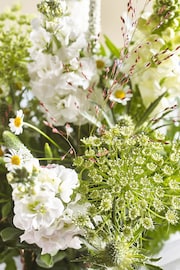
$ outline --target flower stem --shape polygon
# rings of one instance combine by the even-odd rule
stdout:
[[[44,137],[56,147],[59,149],[61,149],[59,145],[46,134],[38,128],[26,122],[23,122],[23,124],[31,128],[36,131]]]

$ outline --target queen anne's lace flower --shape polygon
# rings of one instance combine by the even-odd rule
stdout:
[[[149,232],[155,230],[160,222],[166,222],[168,227],[169,224],[177,225],[178,221],[177,207],[178,203],[179,176],[179,154],[176,163],[170,157],[174,153],[179,153],[179,143],[177,142],[165,143],[164,139],[159,140],[160,134],[155,132],[148,134],[141,132],[135,132],[134,125],[128,118],[123,118],[120,123],[107,131],[99,137],[95,136],[82,140],[86,148],[81,160],[78,157],[76,165],[79,170],[80,180],[79,192],[83,195],[81,200],[88,198],[89,202],[93,202],[94,208],[90,207],[88,211],[90,217],[100,215],[102,219],[99,226],[93,232],[89,227],[87,237],[88,241],[94,245],[98,236],[104,242],[115,244],[118,237],[122,236],[122,243],[125,238],[123,231],[126,226],[131,229],[131,237],[128,241],[128,254],[133,252],[133,245],[141,246],[141,236],[148,237]],[[135,259],[132,254],[129,264],[135,263]],[[110,262],[107,258],[107,264],[114,263],[113,259],[109,257]],[[111,228],[119,228],[111,234]],[[121,262],[118,269],[130,269],[128,268],[121,268]],[[103,233],[109,230],[109,235]],[[96,232],[97,236],[91,237]],[[171,197],[174,199],[167,201]],[[167,202],[169,209],[167,211]],[[102,220],[106,220],[105,224]]]

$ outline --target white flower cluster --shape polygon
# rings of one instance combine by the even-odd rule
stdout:
[[[30,56],[32,61],[28,66],[29,73],[31,81],[32,93],[44,104],[46,112],[48,112],[47,119],[55,125],[63,125],[66,123],[73,123],[77,125],[81,125],[87,122],[82,113],[87,112],[94,115],[95,111],[95,101],[99,100],[99,95],[94,88],[98,81],[96,62],[92,55],[89,55],[87,38],[88,34],[88,23],[89,1],[85,0],[77,1],[67,1],[68,8],[64,6],[66,4],[63,0],[59,4],[63,5],[62,10],[64,11],[62,15],[53,19],[48,21],[46,17],[41,14],[41,17],[35,19],[32,23],[32,31],[30,37],[32,44],[30,51]]]
[[[9,171],[7,178],[13,189],[12,195],[14,203],[14,217],[13,222],[16,227],[24,231],[24,232],[21,236],[21,241],[25,241],[30,244],[34,243],[42,249],[41,253],[55,255],[59,250],[63,250],[70,248],[79,249],[81,246],[81,241],[78,235],[83,234],[76,221],[78,218],[83,216],[87,210],[87,206],[83,204],[83,212],[82,207],[78,202],[80,199],[80,194],[75,194],[74,190],[79,186],[79,183],[77,175],[75,171],[61,165],[53,164],[44,167],[40,166],[38,160],[30,156],[26,156],[26,160],[23,160],[23,154],[19,154],[20,151],[11,151],[5,158],[6,166]]]

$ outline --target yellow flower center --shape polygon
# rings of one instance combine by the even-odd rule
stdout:
[[[15,127],[20,127],[22,123],[22,118],[21,117],[17,117],[14,119],[14,123]]]
[[[21,161],[20,157],[17,155],[15,155],[11,157],[11,163],[14,165],[20,165]]]
[[[115,93],[115,97],[119,99],[124,99],[125,97],[126,96],[124,91],[122,90],[117,90]]]
[[[104,68],[105,64],[102,60],[96,60],[96,66],[99,70],[100,69]]]
[[[4,156],[4,152],[0,146],[0,157]]]

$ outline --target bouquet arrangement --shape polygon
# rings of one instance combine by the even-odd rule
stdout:
[[[146,7],[151,1],[145,1],[144,9],[137,19],[132,1],[127,1],[127,13],[121,16],[122,33],[124,45],[118,49],[108,37],[104,35],[104,45],[99,42],[100,24],[100,0],[44,0],[37,5],[39,14],[37,18],[22,14],[17,6],[0,15],[0,55],[0,125],[1,135],[0,156],[1,172],[0,199],[0,262],[6,264],[6,269],[17,269],[14,258],[20,258],[23,269],[66,269],[70,270],[89,269],[129,270],[138,269],[160,269],[156,255],[170,235],[179,230],[180,206],[180,170],[179,115],[180,51],[180,0],[154,0],[152,12],[146,12]]]

